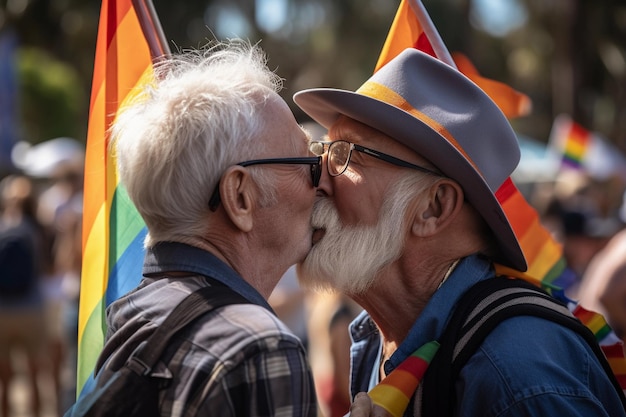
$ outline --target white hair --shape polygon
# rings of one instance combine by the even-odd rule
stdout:
[[[226,42],[215,42],[200,50],[186,50],[154,65],[155,79],[133,100],[121,109],[111,131],[121,181],[149,230],[145,243],[148,248],[159,241],[171,240],[191,243],[205,233],[209,213],[208,201],[223,172],[228,166],[252,158],[262,152],[263,143],[254,141],[266,126],[261,105],[282,89],[282,79],[267,67],[267,58],[260,47],[241,40],[231,40]],[[254,177],[260,185],[268,182],[260,172]],[[272,187],[264,187],[264,192],[272,198]]]

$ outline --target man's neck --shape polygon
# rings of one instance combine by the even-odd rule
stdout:
[[[282,259],[265,247],[250,239],[245,234],[231,235],[212,234],[202,241],[198,246],[214,255],[231,267],[235,271],[267,300],[283,275],[291,265],[287,265]]]
[[[458,261],[446,261],[429,267],[406,269],[396,265],[387,268],[376,280],[376,284],[370,288],[366,294],[354,297],[355,301],[361,305],[368,312],[380,331],[383,339],[383,356],[385,360],[392,355],[395,350],[403,341],[429,301],[434,293],[452,272]]]

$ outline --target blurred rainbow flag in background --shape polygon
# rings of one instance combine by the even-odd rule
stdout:
[[[591,140],[591,133],[580,125],[568,118],[563,116],[556,118],[553,127],[554,131],[551,139],[557,141],[556,145],[562,152],[562,163],[567,166],[574,168],[582,168],[582,163],[586,153],[589,149]]]
[[[152,80],[152,63],[154,58],[169,54],[158,20],[150,2],[132,0],[103,0],[101,10],[95,56],[88,128],[85,169],[83,231],[83,256],[78,329],[78,351],[77,394],[89,391],[93,380],[92,371],[102,347],[106,331],[105,316],[106,306],[137,285],[141,278],[141,269],[143,257],[143,241],[146,232],[144,223],[118,181],[115,159],[109,152],[109,138],[108,131],[118,109],[125,99],[131,96],[134,88]]]
[[[518,239],[528,265],[527,272],[518,271],[502,265],[496,265],[497,274],[521,278],[544,288],[556,298],[569,304],[573,314],[592,330],[600,343],[622,388],[626,388],[626,362],[621,344],[602,316],[584,309],[565,297],[564,290],[574,283],[575,275],[567,268],[561,246],[541,223],[538,214],[519,191],[509,177],[497,191],[496,195]],[[460,54],[450,55],[437,30],[420,0],[402,0],[400,4],[375,68],[375,72],[406,48],[416,48],[457,69],[485,91],[509,119],[528,114],[531,108],[529,97],[514,90],[505,84],[481,77],[468,59]],[[383,407],[394,416],[401,416],[405,410],[396,406],[399,402],[403,404],[407,393],[409,398],[418,386],[425,369],[419,366],[416,378],[392,377],[397,370],[402,375],[408,368],[403,363],[369,393],[375,405]],[[584,148],[580,130],[577,130],[577,147],[572,157],[583,152]],[[416,361],[411,355],[406,361]],[[421,362],[427,366],[429,362]]]
[[[560,170],[571,169],[581,171],[598,180],[604,180],[613,176],[626,180],[626,158],[622,152],[599,135],[577,123],[568,115],[562,114],[555,118],[549,140],[549,148],[560,160]]]

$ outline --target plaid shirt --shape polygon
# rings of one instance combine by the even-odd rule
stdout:
[[[162,416],[317,416],[317,405],[314,384],[303,345],[274,314],[260,294],[245,296],[252,289],[233,271],[211,255],[185,245],[167,243],[167,256],[148,253],[143,273],[161,268],[172,270],[166,259],[176,262],[182,257],[177,253],[180,249],[183,255],[193,255],[195,267],[190,268],[188,261],[182,270],[194,272],[204,268],[203,272],[227,284],[250,300],[251,304],[228,305],[207,314],[184,330],[164,355],[163,360],[152,373],[171,381],[166,389],[161,391],[160,408]],[[199,275],[194,277],[174,278],[170,277],[144,278],[138,288],[110,305],[107,311],[108,332],[107,339],[100,361],[107,359],[114,365],[123,363],[140,342],[145,340],[183,298],[196,289],[210,284]]]

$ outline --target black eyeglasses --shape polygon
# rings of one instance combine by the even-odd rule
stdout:
[[[443,177],[444,175],[424,167],[416,165],[381,152],[342,140],[330,142],[314,141],[310,142],[309,147],[310,151],[316,155],[322,155],[328,151],[327,165],[330,176],[338,176],[344,173],[349,164],[352,152],[354,150],[398,166],[415,169],[428,174]]]
[[[303,164],[310,165],[310,172],[313,186],[318,188],[322,171],[322,156],[316,156],[314,157],[305,157],[283,158],[275,158],[252,160],[242,162],[235,164],[244,167],[253,165],[272,164]],[[213,192],[209,202],[209,207],[211,211],[215,211],[220,203],[219,182]]]

